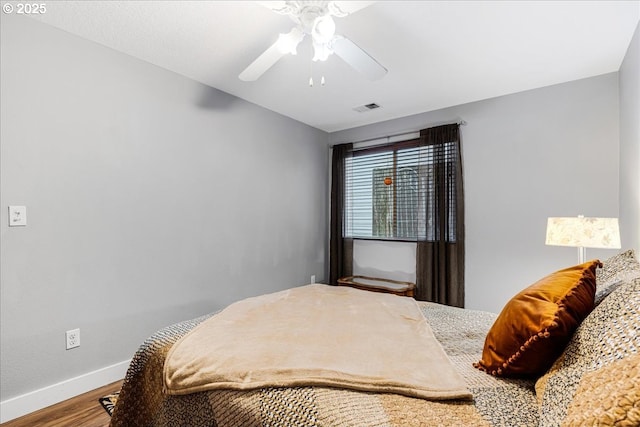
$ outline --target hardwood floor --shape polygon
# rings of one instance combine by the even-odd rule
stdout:
[[[110,421],[110,417],[98,401],[99,398],[117,391],[121,389],[122,381],[118,381],[62,402],[13,420],[0,424],[0,427],[107,427]]]

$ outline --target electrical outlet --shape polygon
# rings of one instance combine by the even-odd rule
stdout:
[[[80,345],[80,329],[76,329],[72,330],[66,331],[66,348],[67,350],[81,346]]]

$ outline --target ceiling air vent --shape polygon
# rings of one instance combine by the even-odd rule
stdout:
[[[380,108],[380,105],[379,105],[375,103],[372,103],[368,104],[360,106],[353,108],[353,110],[360,113]]]

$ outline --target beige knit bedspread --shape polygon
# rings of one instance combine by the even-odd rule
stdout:
[[[464,382],[437,340],[414,299],[387,294],[364,291],[351,288],[314,284],[244,300],[234,304],[200,324],[173,345],[164,364],[164,385],[166,394],[180,395],[209,390],[251,390],[270,387],[322,386],[364,391],[391,393],[431,400],[472,398]]]

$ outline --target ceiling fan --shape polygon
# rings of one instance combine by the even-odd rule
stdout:
[[[296,24],[288,33],[279,35],[279,39],[249,65],[245,70],[240,73],[239,78],[244,81],[255,81],[280,59],[287,54],[296,54],[298,45],[306,36],[310,36],[314,50],[313,61],[325,61],[330,55],[334,53],[349,65],[371,80],[376,80],[381,78],[387,73],[387,69],[349,39],[341,35],[335,34],[336,25],[332,17],[345,17],[373,3],[369,1],[260,1],[261,5],[268,7],[277,13],[289,16]]]

